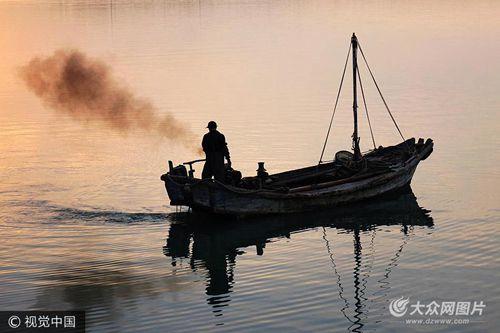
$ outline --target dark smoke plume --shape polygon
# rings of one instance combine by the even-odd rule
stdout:
[[[37,57],[21,68],[20,74],[26,84],[42,101],[45,105],[61,113],[68,115],[77,120],[87,122],[98,122],[112,129],[125,133],[135,130],[143,130],[182,144],[186,147],[196,149],[196,139],[194,135],[185,125],[170,114],[164,115],[159,115],[156,108],[148,101],[136,96],[114,78],[107,64],[97,59],[90,58],[78,50],[58,50],[51,56],[44,58]]]

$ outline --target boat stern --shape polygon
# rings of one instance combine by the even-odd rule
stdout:
[[[189,183],[187,178],[170,175],[171,174],[167,173],[161,176],[161,180],[164,182],[167,193],[170,200],[170,205],[179,206],[191,206],[192,200],[191,196],[187,189],[187,184]]]
[[[160,179],[164,182],[167,193],[170,199],[170,205],[179,206],[192,206],[192,196],[189,190],[189,184],[193,182],[194,178],[188,176],[187,168],[183,165],[173,167],[173,163],[169,160],[169,171],[161,176]]]

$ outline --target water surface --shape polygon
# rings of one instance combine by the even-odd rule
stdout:
[[[498,246],[499,196],[498,111],[500,107],[500,39],[500,3],[486,0],[471,2],[441,1],[406,2],[376,1],[358,3],[339,1],[130,1],[0,2],[0,236],[0,309],[86,309],[90,332],[184,331],[281,332],[403,331],[494,332],[499,323],[499,273]],[[437,145],[433,155],[419,166],[412,185],[413,193],[349,210],[254,220],[235,224],[179,213],[169,205],[160,178],[170,158],[178,162],[194,158],[185,148],[140,132],[123,135],[94,124],[81,124],[43,107],[18,78],[17,69],[35,55],[47,55],[60,48],[75,48],[109,63],[115,74],[137,94],[152,101],[161,112],[172,112],[201,137],[209,120],[215,119],[228,140],[234,166],[245,174],[254,174],[260,160],[271,173],[317,163],[334,101],[351,33],[355,31],[387,99],[406,137],[432,137]],[[484,301],[487,305],[482,317],[467,325],[408,326],[388,313],[389,300],[403,296],[426,303],[433,301]],[[366,81],[366,92],[377,145],[398,143],[398,136],[373,86]],[[350,89],[343,92],[326,155],[349,148],[352,125]],[[361,149],[371,149],[368,127],[361,113]]]

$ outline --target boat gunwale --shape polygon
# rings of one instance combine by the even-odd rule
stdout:
[[[390,169],[386,172],[369,177],[356,180],[349,182],[322,188],[318,187],[329,182],[315,184],[317,188],[310,188],[311,190],[293,193],[285,192],[279,192],[278,190],[260,189],[246,189],[224,184],[218,181],[211,179],[198,179],[194,182],[187,184],[191,187],[195,187],[205,185],[214,189],[222,190],[239,195],[255,195],[259,198],[279,199],[296,198],[310,198],[325,195],[334,195],[345,194],[360,190],[359,185],[363,187],[369,186],[380,181],[389,181],[408,171],[417,165],[429,151],[433,150],[433,143],[431,142],[423,148],[421,152],[412,155],[397,168]],[[344,181],[350,179],[345,177]]]

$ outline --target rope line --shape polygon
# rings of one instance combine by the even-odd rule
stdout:
[[[358,41],[358,45],[365,63],[368,69],[372,79],[375,85],[384,104],[391,118],[403,141],[406,141],[401,131],[386,102],[377,83],[364,54],[361,46]]]
[[[374,149],[376,149],[376,145],[373,132],[372,129],[371,123],[368,112],[365,96],[361,78],[359,70],[359,66],[357,69],[357,73],[360,85],[365,111],[367,118],[371,135],[371,138],[373,143]]]
[[[327,144],[331,129],[333,121],[334,115],[335,115],[342,87],[346,71],[347,65],[351,51],[351,45],[350,43],[349,47],[342,76],[335,103],[332,115],[330,121],[324,144],[322,150],[319,162],[318,164],[322,164],[322,159],[324,155],[325,149]]]

